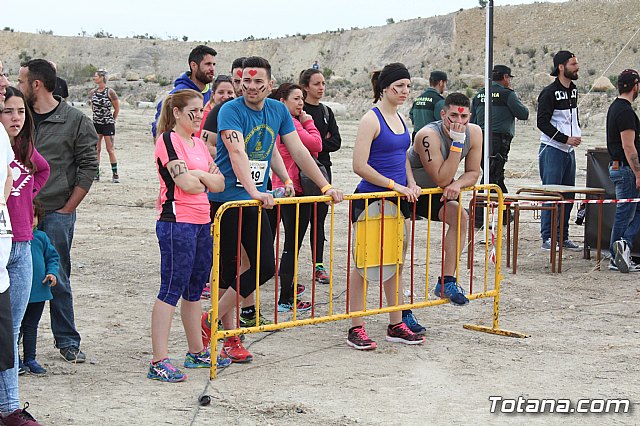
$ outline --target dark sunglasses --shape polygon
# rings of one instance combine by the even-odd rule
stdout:
[[[232,80],[230,76],[226,75],[220,75],[218,76],[217,76],[214,82],[214,83],[225,82],[232,82]]]

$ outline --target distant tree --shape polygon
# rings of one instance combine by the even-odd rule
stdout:
[[[182,40],[185,42],[189,41],[188,40],[188,36],[184,35],[183,34]]]
[[[48,30],[38,29],[37,32],[39,34],[49,35],[53,35],[53,31],[52,30]]]
[[[32,58],[25,50],[21,51],[18,57],[20,59],[21,63],[25,63],[31,60]]]
[[[394,19],[392,18],[387,18],[386,21],[387,24],[391,24],[395,23]]]
[[[478,0],[479,5],[481,8],[485,8],[487,6],[488,2],[488,0]]]
[[[110,33],[102,29],[101,29],[93,35],[96,38],[113,38],[113,34]]]

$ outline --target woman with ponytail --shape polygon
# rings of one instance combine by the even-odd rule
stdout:
[[[201,309],[200,297],[205,283],[208,279],[212,261],[212,243],[207,192],[221,192],[224,188],[224,179],[203,141],[191,135],[198,130],[202,119],[203,99],[202,94],[190,89],[177,91],[167,97],[163,103],[158,123],[158,136],[155,149],[155,160],[160,182],[160,213],[155,226],[161,253],[161,280],[160,289],[153,308],[151,326],[153,354],[147,377],[166,382],[182,382],[187,376],[171,364],[168,355],[168,343],[172,319],[177,303],[181,300],[181,317],[187,340],[188,349],[184,363],[184,368],[209,368],[211,363],[209,350],[203,346],[200,329]],[[220,366],[229,365],[229,359],[219,361]]]

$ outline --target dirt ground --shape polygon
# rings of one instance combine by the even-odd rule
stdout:
[[[247,335],[246,344],[256,357],[250,365],[232,364],[210,383],[208,370],[189,370],[186,383],[165,384],[145,378],[150,355],[150,311],[159,286],[159,254],[154,228],[154,203],[158,189],[149,127],[153,110],[124,109],[119,118],[117,140],[122,184],[112,184],[105,179],[95,185],[79,210],[72,255],[76,320],[88,362],[74,366],[63,361],[54,348],[47,314],[41,324],[38,359],[50,371],[46,377],[20,377],[20,401],[30,401],[30,411],[44,425],[270,424],[349,425],[444,424],[640,424],[640,349],[640,287],[636,275],[595,270],[595,260],[583,260],[581,253],[565,252],[562,275],[551,275],[547,253],[540,250],[539,224],[528,211],[522,218],[518,275],[503,267],[500,327],[532,335],[524,340],[463,330],[463,323],[491,325],[491,299],[473,301],[465,307],[439,306],[414,311],[427,330],[426,345],[408,347],[383,341],[387,317],[382,315],[367,318],[368,332],[380,345],[376,351],[361,353],[345,345],[347,321],[295,328],[275,333]],[[633,405],[631,414],[490,414],[490,396],[578,400],[582,398],[629,398]],[[520,123],[507,168],[508,186],[539,183],[537,164],[538,135],[533,122]],[[335,310],[345,309],[347,203],[336,207]],[[334,157],[335,184],[351,194],[358,180],[351,170],[351,157],[357,122],[340,122],[344,148]],[[604,145],[603,129],[587,130],[578,153],[578,183],[585,183],[586,149]],[[178,313],[176,314],[170,341],[171,356],[180,365],[187,349]],[[440,224],[433,224],[429,281],[433,284],[439,271]],[[415,274],[417,299],[424,298],[424,249]],[[266,284],[262,292],[265,313],[272,316],[273,284]],[[476,246],[475,292],[482,278],[481,256],[485,248]],[[424,247],[426,240],[426,221],[418,222],[417,241]],[[211,406],[198,407],[198,396],[204,392],[212,396]],[[582,245],[582,228],[572,225],[571,236]],[[317,288],[317,301],[327,301],[327,285]],[[307,242],[301,251],[301,264],[310,263]],[[377,289],[369,289],[370,302],[377,303]],[[309,283],[307,269],[300,274],[300,283]],[[102,156],[102,170],[108,170],[107,155]],[[468,271],[462,266],[461,277],[468,280]],[[320,312],[326,311],[326,305],[317,305]]]

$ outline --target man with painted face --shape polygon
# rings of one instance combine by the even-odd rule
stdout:
[[[462,210],[458,224],[458,198],[462,188],[475,185],[480,175],[482,152],[482,132],[479,126],[470,123],[470,100],[466,95],[459,93],[451,93],[445,100],[443,108],[440,113],[441,120],[433,122],[422,128],[415,136],[412,147],[408,149],[408,156],[416,183],[422,188],[443,188],[443,196],[431,196],[431,207],[428,195],[419,196],[416,207],[417,215],[446,223],[448,227],[444,240],[443,276],[438,277],[438,282],[434,289],[434,295],[447,298],[454,305],[464,305],[469,302],[455,276],[456,264],[463,246],[467,231],[468,215],[465,209]],[[455,176],[459,165],[464,159],[464,173],[456,179]],[[460,225],[460,241],[457,241],[458,227]]]
[[[185,72],[175,80],[174,87],[170,92],[170,94],[183,89],[192,89],[203,94],[205,106],[209,100],[211,95],[210,83],[214,80],[216,62],[215,57],[217,53],[213,48],[203,45],[198,45],[189,53],[188,62],[190,70]],[[162,106],[162,101],[160,101],[157,106],[155,118],[152,124],[152,133],[155,140],[156,134],[156,127]]]
[[[553,59],[554,68],[550,75],[557,77],[555,81],[543,89],[538,98],[537,126],[541,131],[539,154],[539,171],[542,184],[556,184],[574,186],[576,170],[575,149],[581,142],[581,131],[578,116],[578,93],[577,88],[573,81],[578,79],[579,64],[574,54],[568,51],[564,50],[556,53]],[[541,226],[542,250],[551,250],[551,211],[542,211],[541,216]],[[579,251],[580,247],[569,238],[569,219],[573,204],[566,204],[565,209],[564,222],[562,240],[564,249]],[[575,194],[565,194],[565,199],[573,199]],[[560,227],[558,220],[558,236]]]
[[[293,185],[283,161],[274,145],[278,134],[296,163],[335,203],[343,200],[343,193],[327,182],[297,134],[290,113],[283,103],[267,97],[272,91],[271,66],[266,59],[259,57],[245,58],[242,76],[242,96],[223,104],[218,117],[219,137],[217,143],[216,163],[225,177],[225,190],[213,196],[212,209],[213,216],[224,202],[239,200],[259,200],[264,209],[274,208],[273,196],[266,192],[270,168],[284,182],[289,192],[293,191]],[[261,227],[258,231],[258,207],[243,207],[241,215],[237,209],[230,209],[223,213],[220,224],[221,241],[220,254],[220,272],[219,315],[226,330],[236,328],[232,313],[236,303],[236,292],[245,300],[256,290],[256,277],[259,263],[258,281],[261,286],[275,275],[275,258],[272,233],[265,210],[261,210]],[[224,340],[221,356],[231,358],[233,362],[247,362],[252,360],[252,356],[242,345],[239,338],[235,336]],[[237,249],[240,242],[245,249],[249,262],[248,269],[239,275],[239,289],[236,283],[236,263]],[[245,307],[242,315],[255,315],[255,307]],[[260,231],[260,259],[256,257],[258,237]],[[238,235],[240,215],[242,223],[240,241]]]

